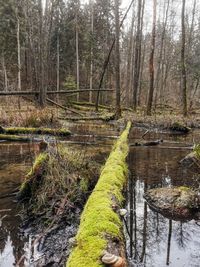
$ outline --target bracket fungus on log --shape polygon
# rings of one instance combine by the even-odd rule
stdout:
[[[106,251],[101,260],[102,260],[103,263],[111,267],[124,267],[126,266],[126,262],[125,259],[119,256],[117,256],[113,254],[109,253]]]

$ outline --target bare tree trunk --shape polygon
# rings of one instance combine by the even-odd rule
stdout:
[[[17,16],[17,43],[18,59],[18,91],[21,91],[21,54],[20,39],[20,23],[18,15]]]
[[[44,39],[43,32],[43,15],[42,0],[38,0],[39,19],[39,89],[40,93],[39,98],[40,105],[42,108],[45,104],[46,100],[46,95],[44,85],[44,62],[43,64],[44,58],[44,50],[43,37]]]
[[[2,51],[2,60],[1,60],[2,62],[2,66],[4,78],[4,91],[7,92],[8,90],[8,82],[7,71],[5,61],[4,53]]]
[[[140,65],[140,61],[141,54],[140,56],[141,48],[141,43],[140,45],[141,39],[141,32],[140,34],[141,28],[141,17],[142,1],[140,0],[138,0],[138,4],[137,19],[138,19],[137,24],[136,40],[135,44],[135,48],[134,65],[134,71],[133,88],[133,110],[136,111],[137,107],[137,101],[138,85],[139,81]]]
[[[147,115],[151,115],[152,106],[154,90],[154,59],[155,47],[156,29],[156,16],[157,4],[157,0],[153,0],[153,20],[152,33],[151,48],[149,64],[150,82],[149,92],[147,106]]]
[[[115,66],[116,84],[116,119],[119,119],[121,116],[121,107],[120,90],[120,50],[119,39],[120,33],[119,16],[119,0],[115,0],[115,34],[116,38],[115,47]]]
[[[91,11],[91,43],[90,58],[90,90],[93,88],[93,41],[94,25],[94,10],[93,3],[94,2],[90,1]],[[91,90],[89,96],[89,102],[93,103],[92,102],[92,92]]]
[[[139,80],[138,93],[138,106],[142,105],[141,104],[141,100],[142,86],[142,81],[144,66],[145,60],[146,46],[145,41],[143,47],[143,52],[141,60],[140,76]]]
[[[58,31],[57,40],[57,91],[61,90],[60,89],[60,42],[59,33]]]
[[[182,13],[181,17],[182,33],[182,38],[181,55],[181,78],[182,95],[183,111],[183,115],[186,116],[187,116],[187,84],[186,75],[185,58],[185,0],[182,0]]]
[[[133,5],[132,14],[131,24],[130,33],[130,39],[128,49],[127,58],[127,62],[126,79],[126,101],[129,105],[130,103],[130,95],[132,95],[131,90],[131,84],[132,68],[131,68],[133,57],[133,33],[135,17],[135,12],[134,7]]]
[[[76,68],[77,84],[77,90],[79,90],[79,76],[80,78],[79,73],[79,38],[78,23],[78,8],[77,6],[76,15]],[[79,94],[77,94],[77,101],[79,101]]]
[[[158,95],[159,87],[159,81],[161,69],[161,64],[163,57],[163,50],[165,37],[166,29],[168,18],[169,6],[170,0],[168,0],[166,9],[166,13],[164,9],[164,13],[165,13],[163,17],[164,18],[163,22],[164,21],[163,29],[161,37],[161,43],[160,52],[158,60],[158,67],[156,77],[155,84],[156,82],[155,87],[156,92],[155,99],[155,107],[156,107]]]
[[[142,77],[144,64],[145,54],[146,47],[144,43],[143,56],[142,55],[142,44],[143,30],[144,18],[145,2],[147,0],[143,0],[142,7],[141,22],[140,37],[139,54],[139,69],[138,86],[137,101],[137,105],[140,105],[141,90],[142,82]]]

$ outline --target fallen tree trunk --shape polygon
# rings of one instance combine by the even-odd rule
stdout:
[[[0,94],[0,96],[13,96],[34,95],[38,95],[41,93],[37,91],[13,91],[5,92],[1,91]],[[49,94],[54,95],[65,94],[69,94],[83,92],[88,92],[92,91],[96,92],[100,91],[97,89],[81,89],[79,90],[71,90],[51,91],[46,91],[47,95]],[[101,89],[101,91],[113,92],[113,90],[111,89]]]
[[[157,140],[153,141],[155,140],[144,142],[139,143],[137,142],[129,145],[132,146],[155,146],[160,144],[163,143],[163,140],[161,139]]]
[[[98,116],[82,117],[78,117],[64,118],[60,117],[59,119],[66,120],[77,121],[81,120],[88,121],[92,121],[97,120],[104,121],[109,122],[107,121],[113,120],[115,119],[115,115],[113,114],[108,114],[110,115],[105,115],[97,117]]]
[[[43,134],[58,136],[68,136],[72,133],[68,130],[63,128],[59,129],[43,128],[34,128],[18,127],[14,127],[4,128],[0,126],[0,133],[3,138],[3,136],[6,137],[6,135],[9,139],[8,135],[23,134],[36,134],[45,135]],[[23,138],[26,142],[27,141],[32,139],[29,137],[21,137],[20,135],[19,139],[21,138],[23,142]],[[5,139],[0,139],[0,140],[4,140]],[[11,136],[10,138],[12,139]]]
[[[81,102],[71,101],[70,103],[74,105],[80,106],[95,107],[95,103],[87,102]],[[113,108],[108,106],[103,105],[99,105],[97,106],[101,109],[104,109],[109,110]]]
[[[0,134],[0,140],[2,141],[6,141],[21,142],[27,142],[34,141],[34,138],[23,136],[12,135],[4,134]]]
[[[126,130],[122,134],[114,146],[109,158],[108,158],[102,171],[98,182],[93,192],[89,198],[82,214],[79,230],[76,239],[76,245],[71,254],[67,263],[67,267],[89,267],[87,266],[97,267],[104,266],[101,260],[105,253],[111,253],[117,260],[121,260],[124,264],[119,266],[126,266],[125,254],[124,250],[123,227],[122,221],[120,218],[119,213],[114,207],[121,207],[123,200],[122,191],[126,182],[127,172],[126,157],[128,153],[128,146],[127,141],[131,123],[128,123]]]

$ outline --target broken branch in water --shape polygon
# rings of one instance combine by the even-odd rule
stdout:
[[[0,212],[8,212],[12,210],[10,209],[4,209],[0,210]]]
[[[164,142],[163,141],[161,138],[160,140],[150,141],[142,143],[139,143],[137,142],[129,145],[132,146],[153,146],[158,145]]]

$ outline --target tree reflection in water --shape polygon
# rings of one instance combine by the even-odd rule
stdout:
[[[164,136],[165,141],[162,146],[152,147],[137,147],[131,148],[128,160],[129,164],[130,173],[127,207],[129,214],[127,218],[129,228],[132,233],[132,240],[127,236],[127,253],[130,260],[130,266],[140,267],[138,266],[153,267],[162,267],[166,266],[175,267],[200,267],[200,228],[194,220],[184,223],[167,219],[160,214],[151,210],[143,199],[143,195],[146,190],[157,187],[163,187],[178,186],[182,185],[191,186],[198,188],[200,179],[196,177],[194,170],[180,166],[179,161],[188,154],[188,150],[185,146],[185,142],[184,138],[178,140],[179,147],[172,148],[177,145],[177,141],[172,137]],[[155,136],[150,136],[151,139],[162,139],[162,135],[160,134]],[[131,137],[134,138],[134,143],[137,138],[138,133],[134,132]],[[138,134],[141,136],[141,132]]]

